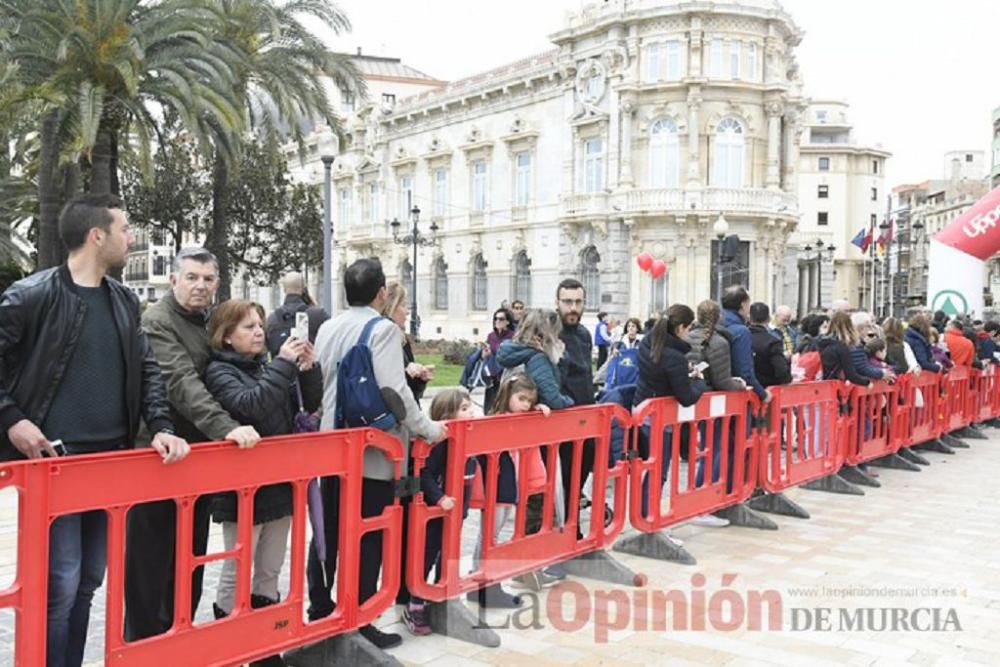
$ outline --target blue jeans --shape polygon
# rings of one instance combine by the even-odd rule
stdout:
[[[54,520],[50,528],[47,633],[47,667],[78,667],[82,664],[87,636],[91,603],[95,590],[101,586],[106,566],[107,520],[104,511],[91,511],[82,513],[61,516]]]
[[[720,476],[721,454],[722,435],[724,428],[724,419],[717,418],[714,425],[713,438],[712,467],[712,483],[717,482]],[[698,462],[696,474],[695,486],[700,488],[704,482],[705,457],[701,457]],[[701,422],[698,426],[700,441],[699,451],[704,451],[707,440],[707,422]]]
[[[673,430],[672,426],[666,426],[663,431],[663,439],[661,455],[662,465],[660,478],[657,488],[657,493],[662,494],[662,487],[668,478],[670,464],[672,452],[672,439]],[[640,426],[640,442],[639,453],[642,458],[648,458],[652,447],[650,422],[648,420]],[[649,481],[652,471],[642,476],[641,514],[645,517],[649,515]]]

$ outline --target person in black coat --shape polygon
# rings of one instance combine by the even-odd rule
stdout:
[[[683,407],[694,405],[707,390],[707,386],[696,371],[692,369],[687,357],[692,348],[684,339],[696,316],[691,308],[682,304],[676,304],[671,306],[639,345],[639,377],[632,406],[637,406],[649,398],[674,397]],[[669,427],[664,430],[662,448],[662,463],[658,491],[667,478],[672,449],[673,429]],[[639,453],[644,459],[650,456],[650,423],[642,424],[639,444],[648,443]],[[642,514],[647,517],[649,492],[648,477],[643,480],[642,501]]]
[[[277,356],[268,364],[265,350],[264,317],[263,309],[255,303],[230,299],[213,310],[208,328],[213,357],[204,374],[205,386],[222,407],[240,424],[253,426],[262,436],[291,434],[298,401],[296,388],[301,368],[311,367],[314,351],[309,341],[290,337],[282,345]],[[253,507],[254,573],[251,603],[255,608],[278,602],[278,579],[284,560],[293,509],[291,484],[279,483],[260,487],[254,497]],[[234,491],[218,495],[213,501],[212,514],[214,521],[222,523],[225,550],[233,549],[237,540],[237,500]],[[236,562],[228,559],[223,566],[214,610],[217,617],[226,616],[232,609],[235,593]],[[305,405],[306,410],[317,408]]]
[[[787,384],[791,383],[792,379],[789,362],[784,353],[784,347],[781,339],[775,337],[768,328],[770,317],[769,307],[763,303],[758,302],[751,305],[749,330],[751,335],[751,346],[753,351],[755,375],[764,387]]]
[[[428,383],[434,378],[434,366],[416,363],[410,340],[406,334],[406,324],[409,318],[410,314],[405,287],[397,281],[392,281],[387,284],[387,290],[385,306],[382,311],[382,315],[393,320],[403,332],[404,343],[403,347],[404,367],[407,383],[415,400],[419,403],[422,398]]]

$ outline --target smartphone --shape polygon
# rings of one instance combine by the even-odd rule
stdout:
[[[694,366],[694,369],[699,372],[702,372],[709,368],[709,363],[704,361],[699,363]]]
[[[295,326],[291,333],[292,337],[302,340],[308,340],[309,336],[309,325],[308,314],[304,312],[296,313]]]
[[[55,451],[57,456],[61,457],[65,456],[67,452],[62,440],[58,439],[50,442],[51,447]],[[47,452],[43,452],[43,456],[49,456]]]

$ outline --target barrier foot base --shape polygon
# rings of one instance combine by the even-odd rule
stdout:
[[[439,603],[431,603],[427,605],[430,625],[434,633],[485,647],[495,648],[501,646],[501,640],[498,634],[486,625],[459,600],[449,600]]]
[[[319,642],[291,650],[283,655],[284,663],[290,667],[331,667],[335,665],[367,665],[383,667],[402,667],[402,663],[394,657],[378,648],[355,631],[325,639]]]
[[[865,495],[864,490],[850,483],[836,474],[830,474],[813,481],[802,484],[801,488],[809,490],[814,490],[847,495]]]
[[[619,585],[630,586],[641,586],[643,578],[615,559],[606,550],[602,549],[586,553],[561,563],[563,567],[569,574],[580,577],[597,580]]]
[[[901,457],[912,463],[914,463],[923,466],[930,466],[930,461],[918,453],[907,447],[908,448],[902,448],[896,453]]]
[[[954,455],[955,451],[943,442],[939,437],[916,445],[909,449],[918,449],[922,451],[930,451],[938,453]]]
[[[660,560],[675,562],[686,565],[695,565],[697,561],[684,547],[675,544],[665,535],[658,531],[653,533],[639,533],[630,537],[620,539],[613,547],[614,551]]]
[[[1000,418],[992,418],[994,419],[987,420],[984,424],[994,428],[1000,428]]]
[[[746,503],[750,508],[763,512],[804,519],[809,519],[810,515],[807,510],[788,498],[782,493],[770,494],[772,493],[765,493],[752,498]]]
[[[713,513],[716,517],[727,519],[731,526],[755,528],[762,530],[778,530],[778,526],[774,521],[751,510],[747,505],[741,503],[736,505],[728,507]]]
[[[943,434],[939,437],[947,446],[954,448],[964,448],[962,449],[970,448],[970,445],[953,434],[949,433],[947,434]]]
[[[958,438],[975,439],[983,440],[988,439],[988,436],[977,429],[970,426],[953,432],[953,436]]]
[[[920,471],[920,467],[914,463],[895,453],[869,461],[868,463],[874,466],[898,470],[915,471]]]
[[[881,484],[875,479],[865,473],[855,466],[845,465],[841,469],[837,474],[850,483],[875,488],[880,488]]]

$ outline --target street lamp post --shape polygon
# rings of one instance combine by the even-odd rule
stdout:
[[[722,297],[723,267],[723,242],[729,230],[729,224],[721,211],[713,226],[713,231],[718,240],[716,257],[717,259],[717,299],[721,301]]]
[[[332,283],[332,208],[331,169],[335,156],[325,155],[321,157],[324,166],[324,207],[323,230],[323,269],[322,306],[329,315],[333,316]]]
[[[403,236],[399,235],[401,224],[399,220],[395,218],[390,222],[394,243],[404,246],[408,245],[412,246],[411,301],[410,332],[415,339],[419,336],[419,324],[417,289],[417,273],[418,249],[422,246],[430,246],[436,243],[436,235],[439,229],[438,225],[433,220],[430,227],[431,237],[425,237],[418,228],[420,209],[416,206],[412,206],[409,211],[412,225],[410,232]]]
[[[817,308],[821,308],[823,296],[822,291],[822,277],[824,252],[828,252],[832,262],[836,248],[833,244],[827,246],[822,239],[817,239],[815,244],[816,254],[815,260],[817,267],[817,289],[816,304]],[[809,255],[813,249],[812,245],[807,244],[804,249],[807,254],[806,260],[811,263],[812,259]],[[811,303],[807,303],[807,309],[811,309]],[[810,296],[807,302],[812,300]]]

